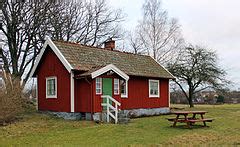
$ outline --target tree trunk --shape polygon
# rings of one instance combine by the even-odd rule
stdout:
[[[3,73],[3,79],[5,83],[6,92],[8,93],[15,90],[21,90],[19,89],[23,90],[24,86],[25,85],[21,85],[21,77],[19,76],[14,76],[10,73],[9,73],[4,70]]]
[[[192,99],[193,98],[189,98],[189,100],[188,100],[190,108],[193,108],[194,106]]]
[[[7,71],[3,68],[2,70],[3,74],[2,79],[3,77],[4,82],[4,86],[5,86],[7,92],[12,90],[11,74],[11,73]]]
[[[193,108],[194,107],[193,100],[193,92],[190,88],[189,90],[189,94],[188,101],[190,108]]]
[[[12,76],[12,79],[13,89],[22,89],[21,81],[21,77],[19,76]]]

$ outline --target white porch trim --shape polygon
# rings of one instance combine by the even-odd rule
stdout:
[[[46,37],[46,40],[43,46],[43,47],[40,52],[36,60],[36,62],[32,69],[30,73],[30,77],[32,77],[36,70],[45,51],[48,45],[50,46],[50,47],[57,56],[64,66],[68,71],[70,73],[73,68],[70,64],[62,54],[57,47],[52,41],[49,37]]]
[[[110,64],[98,70],[91,73],[92,78],[95,78],[111,70],[113,71],[121,77],[127,81],[129,80],[129,76],[119,69],[114,65],[112,64]]]

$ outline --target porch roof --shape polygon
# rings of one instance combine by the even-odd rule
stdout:
[[[113,64],[109,64],[109,65],[103,67],[101,66],[93,68],[92,69],[77,76],[77,77],[81,77],[90,76],[93,78],[95,78],[109,71],[112,71],[127,81],[128,81],[129,77],[129,76],[119,69],[114,65]]]

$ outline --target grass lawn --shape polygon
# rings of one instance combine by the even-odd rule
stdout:
[[[189,145],[187,146],[204,145],[233,145],[240,146],[240,104],[233,105],[217,105],[213,106],[207,105],[201,105],[190,110],[205,110],[209,112],[204,117],[216,119],[212,123],[208,123],[210,127],[204,128],[200,127],[196,127],[192,129],[188,129],[180,125],[179,127],[175,128],[170,127],[171,123],[164,118],[174,117],[168,115],[131,119],[131,123],[126,125],[104,124],[96,124],[90,121],[69,121],[34,112],[29,113],[24,115],[22,120],[13,124],[7,125],[9,126],[0,127],[0,146],[40,146],[44,145],[53,146],[67,146],[71,145],[92,146],[125,146],[129,145],[133,146],[146,145],[152,146],[159,145],[175,145],[182,146]],[[191,109],[183,105],[174,105],[178,107],[185,107],[186,110]]]

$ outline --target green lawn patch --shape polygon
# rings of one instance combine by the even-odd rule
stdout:
[[[167,121],[166,118],[175,117],[166,115],[133,119],[132,118],[130,123],[126,125],[104,124],[99,124],[89,121],[69,121],[39,113],[33,112],[24,115],[22,120],[4,127],[0,127],[0,146],[43,146],[67,146],[71,145],[92,146],[133,146],[146,145],[150,146],[165,145],[191,146],[200,145],[240,145],[240,107],[239,103],[234,105],[200,105],[195,108],[191,109],[183,105],[174,105],[174,107],[184,107],[184,110],[205,110],[209,112],[205,116],[208,118],[212,118],[216,119],[212,123],[208,123],[210,127],[203,128],[201,127],[194,127],[193,129],[189,129],[180,126],[175,128],[169,127],[172,123]]]

